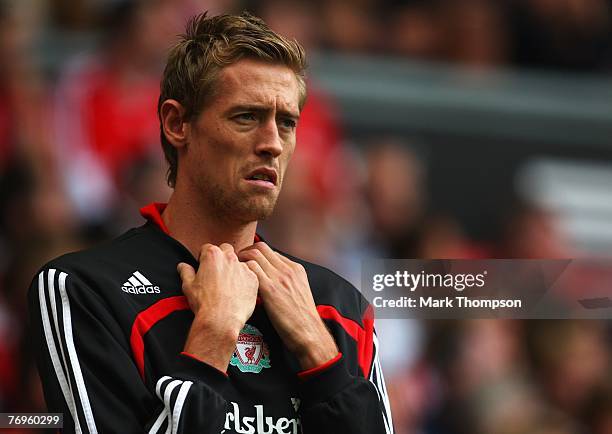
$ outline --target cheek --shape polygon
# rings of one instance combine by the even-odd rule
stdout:
[[[285,148],[282,153],[279,157],[279,163],[282,179],[286,178],[285,177],[286,171],[288,167],[292,157],[294,150],[294,146],[291,146],[289,149]]]
[[[234,146],[234,142],[219,128],[216,128],[211,135],[211,139],[207,141],[206,145],[202,150],[202,158],[207,161],[206,163],[209,167],[212,166],[219,169],[231,165],[239,151],[238,147]]]
[[[215,129],[214,136],[214,151],[219,155],[220,159],[229,160],[244,157],[250,147],[250,142],[253,140],[248,135],[234,131],[231,127],[226,127],[220,126]]]
[[[281,158],[282,158],[287,161],[290,160],[295,150],[296,144],[295,135],[293,138],[284,145],[282,155],[281,153]]]

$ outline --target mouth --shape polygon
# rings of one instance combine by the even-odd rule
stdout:
[[[254,170],[249,173],[245,178],[246,181],[253,185],[259,186],[260,187],[272,189],[276,187],[278,178],[276,170],[267,167],[263,167]]]

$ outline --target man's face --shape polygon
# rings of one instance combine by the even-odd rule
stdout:
[[[271,214],[280,191],[285,171],[295,147],[296,127],[299,116],[299,89],[297,79],[293,71],[287,67],[249,59],[243,59],[221,70],[217,79],[214,94],[190,127],[185,157],[179,163],[179,171],[184,171],[192,192],[203,197],[206,205],[215,216],[245,223],[266,218]]]

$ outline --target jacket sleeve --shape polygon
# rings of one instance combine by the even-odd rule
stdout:
[[[49,411],[64,414],[64,433],[187,433],[218,434],[223,428],[227,404],[221,394],[228,381],[224,374],[210,366],[184,355],[177,355],[176,364],[167,374],[148,387],[144,383],[132,358],[129,342],[104,300],[83,282],[72,275],[54,268],[44,268],[33,280],[29,293],[31,330],[37,355],[38,366]]]
[[[378,354],[378,342],[373,325],[373,318],[364,319],[365,326],[357,336],[358,360],[350,360],[344,355],[336,362],[322,371],[307,377],[301,385],[302,393],[301,418],[304,434],[331,434],[341,432],[348,432],[356,434],[393,434],[394,432],[388,397]],[[356,371],[350,367],[360,366]],[[371,315],[371,309],[367,309],[368,315]]]

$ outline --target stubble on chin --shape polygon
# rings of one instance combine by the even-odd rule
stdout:
[[[277,199],[277,195],[271,195],[266,197],[262,195],[252,195],[236,193],[231,195],[220,188],[209,184],[205,193],[210,211],[219,221],[235,221],[246,224],[255,221],[265,220],[272,214]]]

